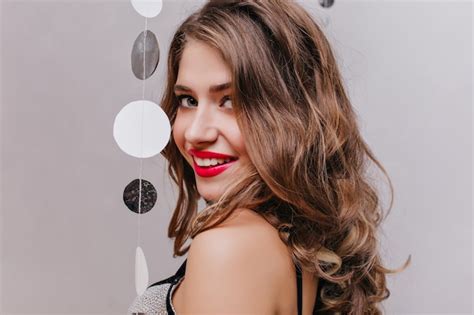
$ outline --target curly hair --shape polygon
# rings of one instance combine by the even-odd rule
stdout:
[[[372,162],[387,176],[391,192],[390,211],[393,203],[393,186],[387,173],[360,134],[356,114],[347,96],[330,44],[318,25],[299,4],[288,1],[208,1],[201,9],[185,19],[172,38],[168,58],[167,80],[161,103],[173,126],[179,104],[172,90],[177,78],[181,55],[188,39],[201,41],[217,49],[231,69],[234,113],[245,141],[251,165],[246,167],[245,176],[235,180],[215,203],[210,204],[198,213],[197,208],[199,197],[193,170],[180,153],[172,138],[162,153],[169,163],[168,172],[180,190],[168,230],[168,237],[175,238],[173,257],[185,255],[191,245],[183,247],[186,240],[223,222],[237,208],[249,208],[263,217],[278,230],[281,239],[291,250],[293,261],[319,277],[318,302],[320,306],[316,311],[322,314],[381,314],[378,303],[389,297],[390,293],[386,286],[386,274],[400,272],[382,267],[378,248],[377,229],[384,217],[379,200],[379,193],[367,172]],[[411,258],[411,254],[403,268],[407,267]]]

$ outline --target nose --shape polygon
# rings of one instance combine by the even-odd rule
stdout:
[[[210,143],[214,142],[217,138],[218,134],[218,130],[214,123],[213,115],[210,107],[200,103],[196,110],[194,111],[193,116],[189,125],[186,129],[184,136],[186,141],[192,144],[193,146],[198,147],[200,144],[209,142]]]

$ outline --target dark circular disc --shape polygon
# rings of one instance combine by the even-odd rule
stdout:
[[[123,196],[123,200],[126,206],[133,212],[142,214],[147,212],[152,209],[156,202],[157,198],[157,192],[153,185],[148,181],[141,179],[141,208],[139,213],[138,199],[139,201],[139,179],[135,179],[127,185],[124,191]]]
[[[143,80],[147,79],[154,73],[159,61],[160,52],[158,42],[156,37],[154,33],[149,30],[141,32],[134,42],[131,55],[131,60],[132,70],[134,74],[138,79]],[[145,59],[145,70],[144,67],[144,57]]]
[[[334,0],[319,0],[321,6],[325,8],[329,8],[333,6],[334,2]]]

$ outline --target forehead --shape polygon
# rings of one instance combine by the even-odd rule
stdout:
[[[176,84],[198,88],[207,88],[212,85],[216,85],[231,81],[231,72],[229,67],[223,59],[219,51],[213,47],[202,42],[190,39],[185,45],[179,65],[179,70]]]

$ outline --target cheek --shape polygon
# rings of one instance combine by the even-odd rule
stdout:
[[[229,133],[228,135],[231,140],[233,146],[235,150],[237,150],[240,155],[246,155],[246,153],[245,140],[243,135],[240,130],[236,121],[233,121],[232,125],[231,123],[232,128],[229,128]]]

